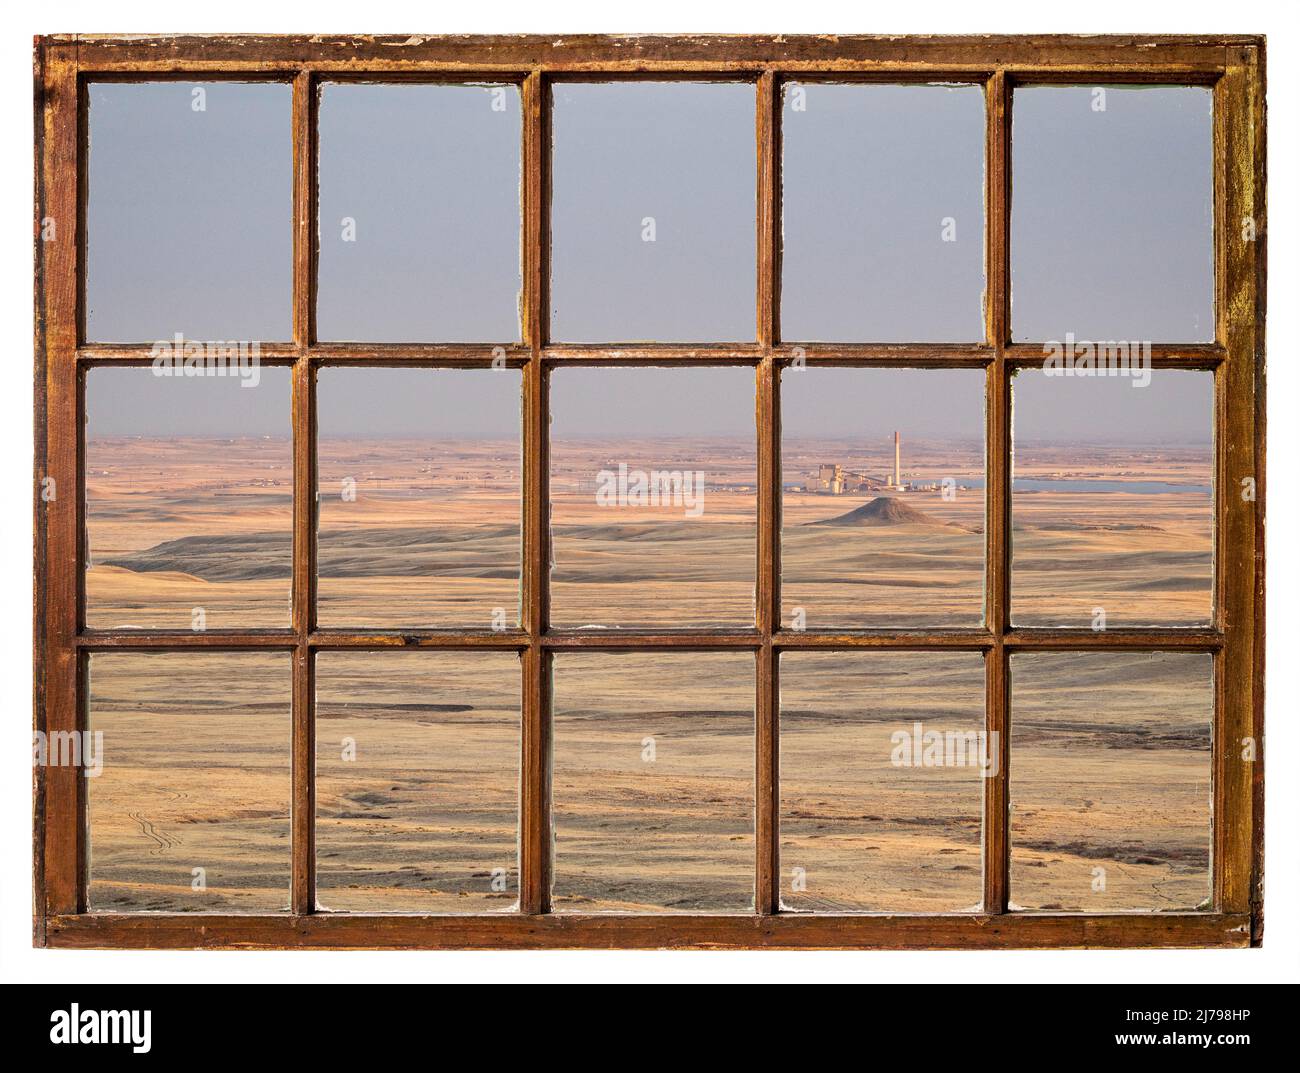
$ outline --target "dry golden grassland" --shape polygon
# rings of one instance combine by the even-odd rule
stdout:
[[[513,654],[323,653],[318,670],[318,880],[320,904],[335,911],[509,912],[518,894],[519,662]],[[558,911],[748,911],[753,897],[754,668],[752,654],[568,654],[554,665],[555,904]],[[104,772],[89,783],[92,909],[275,912],[287,907],[289,876],[289,666],[284,654],[97,654],[90,670],[90,729],[104,731]],[[1211,683],[1207,656],[1016,656],[1012,703],[1013,903],[1027,908],[1102,911],[1194,908],[1208,895]],[[791,910],[957,912],[979,903],[982,773],[977,765],[895,763],[897,733],[978,734],[983,718],[983,665],[976,654],[801,653],[782,657],[781,898]],[[286,441],[95,439],[88,448],[89,625],[189,629],[202,607],[208,629],[288,625],[293,467]],[[754,443],[732,440],[559,441],[552,452],[554,625],[667,628],[752,625],[756,534]],[[320,618],[323,626],[484,628],[518,623],[520,468],[517,444],[490,441],[323,441],[320,463]],[[1062,482],[1014,494],[1014,613],[1018,623],[1088,625],[1101,605],[1110,625],[1204,622],[1209,610],[1211,541],[1207,451],[1058,448],[1020,452],[1015,477]],[[956,488],[831,496],[801,489],[820,461],[881,469],[886,457],[852,457],[837,443],[783,444],[783,625],[802,607],[807,628],[978,626],[982,612],[984,501],[979,447],[910,443],[904,480]],[[704,509],[695,517],[682,504],[598,506],[597,474],[619,466],[705,473]],[[1133,491],[1079,489],[1076,480],[1132,483]],[[854,514],[884,495],[904,506],[882,509]],[[1152,492],[1148,480],[1184,487]]]

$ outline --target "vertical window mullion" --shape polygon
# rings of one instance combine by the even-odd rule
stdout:
[[[986,526],[985,613],[994,642],[986,657],[986,692],[985,715],[988,747],[1000,760],[996,771],[985,778],[984,855],[984,910],[1001,914],[1007,907],[1009,847],[1008,785],[1009,735],[1006,636],[1009,627],[1010,503],[1011,455],[1010,370],[1004,350],[1010,335],[1009,313],[1010,125],[1011,88],[1005,71],[998,71],[986,85],[986,337],[996,351],[986,375]]]
[[[780,83],[774,71],[768,69],[760,76],[757,87],[756,141],[757,147],[757,337],[764,356],[757,370],[758,460],[758,544],[756,625],[763,640],[757,655],[755,721],[755,910],[762,915],[774,913],[779,909],[779,720],[778,655],[772,646],[772,634],[779,626],[780,603],[779,590],[779,372],[772,352],[779,338],[780,176]]]
[[[315,624],[316,570],[316,505],[317,501],[315,373],[310,361],[315,286],[316,168],[316,125],[315,88],[311,72],[299,71],[293,82],[292,130],[293,134],[293,332],[298,354],[293,370],[292,421],[294,479],[292,620],[295,637],[292,696],[291,829],[292,875],[291,908],[296,915],[315,911],[315,788],[314,773],[315,719],[314,654],[309,647],[309,636]]]
[[[540,69],[534,69],[524,80],[522,93],[523,111],[523,337],[531,352],[524,379],[524,551],[523,622],[529,646],[524,656],[520,829],[520,909],[525,915],[549,912],[551,883],[550,752],[549,656],[541,648],[548,621],[550,487],[548,479],[549,378],[542,362],[542,348],[548,336],[549,217],[550,95]]]

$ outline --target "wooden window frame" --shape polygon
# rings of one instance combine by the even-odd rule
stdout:
[[[84,727],[88,656],[113,651],[292,652],[292,880],[290,912],[263,915],[87,912],[85,780],[74,767],[34,768],[34,942],[54,947],[239,948],[874,948],[1245,947],[1262,939],[1265,135],[1263,38],[1250,36],[950,37],[326,37],[320,36],[39,37],[35,51],[36,374],[35,729],[51,733]],[[149,345],[87,345],[84,341],[87,84],[102,80],[271,80],[293,84],[293,341],[263,348],[263,362],[293,368],[294,493],[292,627],[222,632],[87,630],[84,625],[84,389],[88,368],[147,364]],[[315,376],[321,366],[482,366],[493,356],[488,345],[322,344],[314,340],[317,83],[337,80],[511,81],[523,92],[523,342],[506,353],[524,375],[524,547],[522,628],[511,631],[353,631],[317,628],[314,619]],[[1042,344],[1011,343],[1009,324],[1010,107],[1013,86],[1024,83],[1195,83],[1213,88],[1215,342],[1153,346],[1156,367],[1213,371],[1215,386],[1215,615],[1207,628],[1082,630],[1012,628],[1009,612],[1010,379],[1014,369],[1042,364]],[[758,384],[758,599],[755,629],[591,633],[548,628],[548,389],[551,368],[620,364],[740,364],[754,367]],[[999,775],[985,781],[984,911],[952,915],[786,913],[778,911],[778,660],[783,650],[969,650],[986,656],[986,726],[1002,745]],[[549,85],[574,80],[706,78],[749,81],[756,85],[757,249],[755,343],[740,345],[557,345],[548,338]],[[520,907],[515,915],[435,916],[320,912],[315,907],[313,863],[314,658],[321,651],[398,649],[518,651],[523,661]],[[779,619],[779,371],[801,351],[812,364],[975,368],[986,370],[986,626],[955,630],[783,631]],[[553,652],[573,650],[749,650],[756,656],[756,904],[749,915],[550,914],[549,667]],[[977,345],[831,345],[782,340],[779,322],[781,84],[786,81],[973,82],[986,96],[986,341]],[[1094,914],[1008,911],[1008,659],[1014,651],[1203,651],[1214,656],[1212,907],[1200,912]],[[1246,477],[1256,481],[1253,503],[1237,493]],[[1258,743],[1253,764],[1242,759],[1240,741]],[[42,221],[53,219],[58,238],[42,242]],[[60,494],[39,494],[48,476]]]

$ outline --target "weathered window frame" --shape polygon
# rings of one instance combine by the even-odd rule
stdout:
[[[1240,743],[1263,733],[1265,112],[1263,38],[1254,37],[291,37],[250,36],[102,37],[53,36],[37,39],[35,55],[36,370],[35,729],[51,733],[83,727],[88,656],[114,650],[290,651],[293,655],[291,912],[265,915],[87,913],[84,778],[72,767],[34,769],[34,942],[57,947],[739,948],[1242,947],[1262,941],[1263,749],[1248,763]],[[292,368],[295,504],[292,628],[203,633],[86,630],[81,616],[84,554],[84,385],[90,367],[147,364],[149,346],[84,344],[86,85],[92,80],[201,79],[279,80],[293,85],[293,342],[263,347],[263,362]],[[523,344],[508,348],[507,362],[525,371],[523,626],[515,631],[356,632],[318,629],[312,619],[314,570],[315,407],[315,371],[328,365],[482,366],[493,357],[486,345],[318,344],[314,337],[316,83],[322,80],[512,81],[523,98]],[[1042,344],[1011,344],[1009,326],[1010,105],[1015,83],[1197,83],[1214,89],[1216,332],[1213,344],[1154,346],[1159,367],[1212,370],[1215,378],[1215,611],[1207,629],[1012,629],[1009,614],[1010,377],[1016,368],[1042,363]],[[986,627],[943,631],[787,632],[779,624],[779,371],[797,352],[779,328],[780,90],[788,79],[975,82],[986,93],[986,342],[978,345],[802,345],[812,364],[979,368],[986,371],[987,445]],[[591,633],[550,630],[547,623],[548,372],[559,365],[745,364],[756,369],[759,405],[758,609],[754,630]],[[967,650],[986,654],[986,721],[1004,751],[999,774],[985,789],[984,912],[953,916],[788,914],[777,911],[778,656],[795,649]],[[736,346],[561,346],[548,340],[548,85],[559,78],[738,79],[756,84],[757,236],[756,343]],[[511,916],[421,916],[316,912],[313,884],[314,656],[325,649],[379,650],[394,647],[518,650],[524,666],[520,910]],[[756,909],[750,916],[549,914],[548,667],[552,652],[571,649],[752,650],[756,660]],[[1206,651],[1214,656],[1212,908],[1203,912],[1105,915],[1008,912],[1008,657],[1015,651]],[[45,220],[57,221],[56,241],[41,241]],[[1255,481],[1254,502],[1237,493],[1246,477]],[[40,494],[46,477],[61,491],[52,499]]]

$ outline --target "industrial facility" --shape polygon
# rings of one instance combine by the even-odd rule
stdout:
[[[823,463],[819,465],[816,475],[811,475],[804,491],[835,495],[891,490],[896,491],[912,490],[909,485],[903,483],[901,471],[901,438],[899,432],[894,431],[894,458],[892,475],[881,477],[846,469],[838,463]]]

